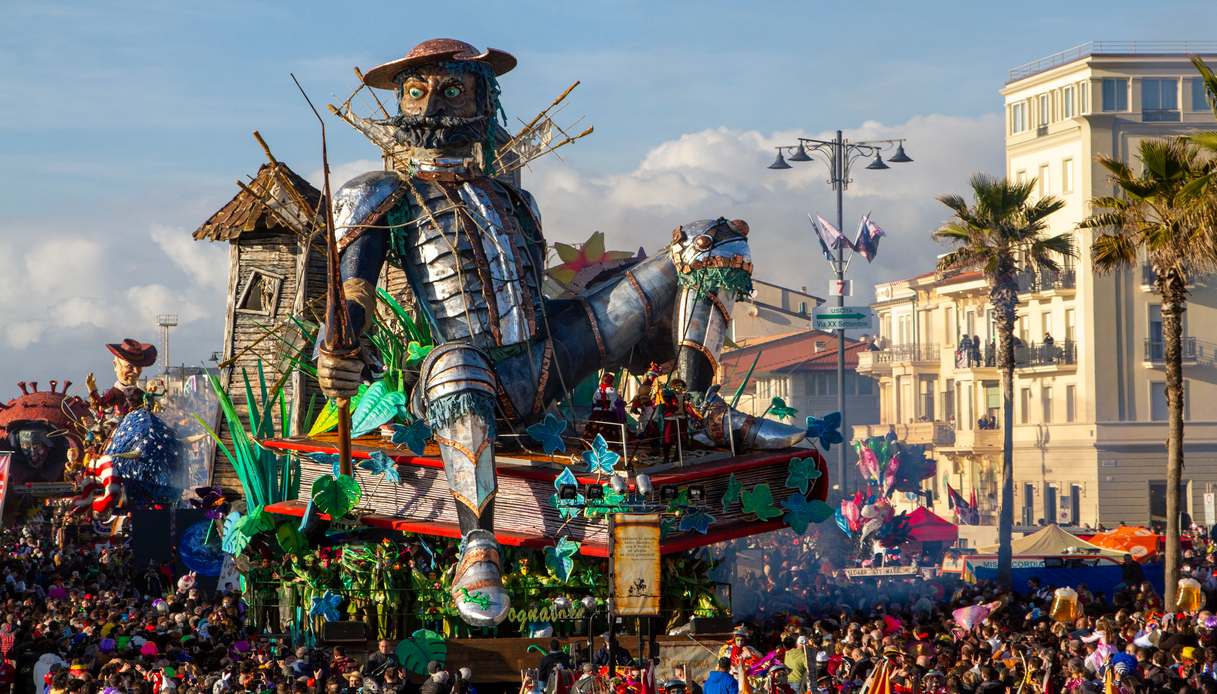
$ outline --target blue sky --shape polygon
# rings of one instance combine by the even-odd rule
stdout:
[[[859,284],[925,270],[895,250],[927,247],[924,236],[940,217],[932,196],[958,189],[974,169],[1001,170],[999,90],[1009,67],[1093,39],[1197,39],[1190,27],[1217,27],[1217,2],[1168,2],[970,3],[924,2],[629,2],[597,3],[487,2],[264,3],[8,2],[0,43],[0,217],[0,256],[10,258],[10,272],[1,279],[0,398],[17,378],[79,377],[89,369],[107,370],[99,342],[128,334],[152,339],[149,312],[177,309],[184,317],[178,356],[195,364],[220,346],[226,262],[224,250],[191,243],[187,234],[234,193],[233,180],[256,169],[262,154],[248,133],[259,128],[279,157],[307,176],[319,169],[317,128],[287,75],[293,71],[317,101],[339,101],[354,87],[353,66],[367,67],[398,56],[425,37],[450,36],[514,52],[521,66],[501,80],[510,118],[528,118],[576,78],[584,81],[566,113],[595,123],[596,134],[524,175],[541,202],[550,240],[580,240],[600,228],[622,248],[650,243],[682,220],[735,212],[764,222],[769,235],[757,245],[758,274],[790,285],[822,286],[824,271],[805,272],[816,254],[808,249],[802,213],[828,210],[826,189],[815,175],[774,185],[764,168],[771,143],[839,128],[870,135],[908,135],[910,153],[922,168],[854,186],[847,221],[869,208],[893,235],[891,252],[860,273]],[[355,172],[376,153],[336,120],[331,130],[331,158],[343,174]]]

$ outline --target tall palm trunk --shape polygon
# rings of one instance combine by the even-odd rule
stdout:
[[[1161,312],[1164,337],[1165,387],[1168,409],[1166,504],[1165,606],[1168,611],[1174,607],[1179,576],[1180,542],[1180,516],[1181,506],[1180,491],[1183,460],[1184,397],[1182,374],[1182,320],[1186,306],[1186,287],[1184,279],[1174,270],[1159,274],[1161,295],[1163,300]]]
[[[1000,511],[999,515],[998,584],[1007,588],[1012,585],[1012,540],[1014,509],[1013,453],[1013,432],[1014,414],[1013,383],[1015,363],[1014,338],[1017,298],[1016,282],[1012,267],[1000,274],[997,284],[991,291],[991,301],[997,315],[997,326],[1000,342],[999,359],[1002,376],[1001,381],[1003,408],[1003,422],[1002,427],[1003,443]]]

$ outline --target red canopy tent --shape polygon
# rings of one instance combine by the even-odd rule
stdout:
[[[908,519],[910,530],[909,535],[911,539],[921,542],[941,542],[952,546],[958,539],[958,526],[938,516],[924,507],[919,507],[909,514]]]

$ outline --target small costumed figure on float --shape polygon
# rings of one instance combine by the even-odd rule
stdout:
[[[635,431],[635,436],[640,439],[651,439],[658,440],[659,432],[659,423],[656,413],[655,383],[660,373],[660,367],[655,362],[651,362],[640,384],[637,392],[631,400],[629,411],[637,417],[637,427]]]
[[[594,438],[598,433],[611,442],[621,441],[622,431],[620,426],[625,420],[624,402],[614,387],[615,383],[614,374],[606,373],[602,376],[592,399],[592,407],[585,430],[585,437]]]
[[[688,443],[691,423],[701,421],[702,415],[689,399],[685,381],[680,378],[672,378],[661,391],[656,405],[662,416],[662,437],[663,459],[665,463],[670,461],[672,447],[677,444],[678,437],[682,446]]]

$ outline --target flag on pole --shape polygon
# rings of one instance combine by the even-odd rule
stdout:
[[[948,507],[954,509],[958,522],[965,525],[977,524],[979,520],[973,491],[973,500],[971,503],[964,499],[960,493],[952,488],[948,482],[947,487]]]
[[[864,257],[869,263],[877,256],[879,240],[886,233],[876,224],[871,220],[869,211],[861,220],[857,235],[852,248]]]
[[[835,227],[829,222],[821,216],[817,214],[816,219],[817,233],[820,234],[822,243],[833,250],[840,248],[855,249],[850,241]]]
[[[826,242],[823,234],[815,218],[808,214],[809,220],[813,226],[813,230],[819,243],[823,255],[826,260],[834,263],[835,259],[833,254]]]

